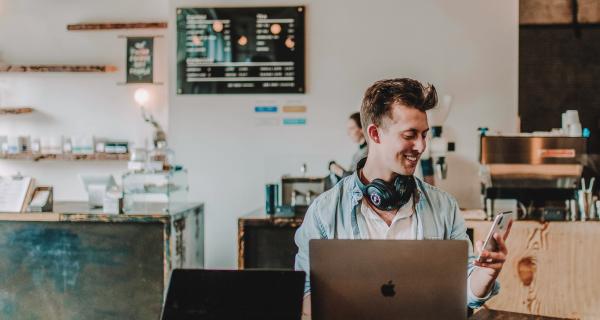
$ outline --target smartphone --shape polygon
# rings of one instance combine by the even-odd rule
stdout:
[[[503,236],[509,224],[513,219],[512,211],[507,211],[501,213],[497,215],[489,231],[483,244],[483,248],[482,252],[485,250],[490,252],[497,251],[498,247],[496,241],[493,236],[496,232],[497,233]],[[476,260],[481,261],[481,252]]]

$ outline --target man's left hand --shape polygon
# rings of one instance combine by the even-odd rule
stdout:
[[[493,236],[497,244],[498,250],[494,251],[483,250],[483,241],[476,241],[476,248],[477,252],[481,252],[481,260],[474,260],[474,265],[479,267],[484,270],[491,276],[495,279],[499,274],[502,269],[504,263],[505,263],[508,252],[505,242],[510,232],[512,225],[513,221],[510,221],[508,226],[506,230],[503,235],[496,233]]]

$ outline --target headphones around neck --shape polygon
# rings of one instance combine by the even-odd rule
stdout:
[[[378,209],[384,211],[388,211],[397,210],[407,203],[416,190],[416,182],[414,176],[410,175],[398,175],[393,182],[393,185],[381,179],[376,179],[365,185],[361,179],[362,173],[362,168],[364,167],[367,158],[363,158],[357,165],[357,177],[358,185],[364,197],[367,197],[371,203]]]

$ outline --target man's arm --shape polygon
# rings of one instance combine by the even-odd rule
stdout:
[[[305,295],[303,306],[303,314],[309,315],[311,314],[310,297],[310,272],[309,249],[309,241],[312,239],[322,239],[326,238],[326,234],[321,223],[316,215],[315,208],[318,207],[316,200],[309,208],[300,227],[296,232],[295,237],[295,242],[298,248],[298,253],[296,254],[295,265],[295,270],[300,270],[306,272],[305,287],[304,291]]]
[[[472,245],[466,232],[467,228],[464,220],[456,202],[453,198],[451,201],[451,213],[452,217],[450,239],[463,240],[468,241],[468,286],[467,290],[468,304],[469,308],[477,308],[484,304],[486,301],[499,292],[500,286],[496,279],[502,267],[504,260],[500,261],[495,261],[494,267],[500,268],[492,272],[488,266],[480,266],[475,262],[476,258],[474,254]]]

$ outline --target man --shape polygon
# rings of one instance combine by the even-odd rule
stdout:
[[[459,239],[468,240],[465,223],[455,199],[445,192],[424,182],[413,176],[420,157],[426,146],[426,137],[429,130],[426,112],[437,104],[437,93],[433,86],[424,87],[420,82],[411,79],[403,78],[378,81],[366,90],[361,108],[362,125],[368,144],[368,157],[359,164],[357,171],[317,198],[309,208],[302,225],[295,234],[295,241],[299,249],[296,258],[295,269],[307,272],[303,313],[310,314],[309,239]],[[499,247],[499,252],[482,252],[482,262],[476,261],[469,241],[468,296],[468,306],[472,308],[478,307],[499,291],[499,285],[496,281],[508,253],[504,241],[508,235],[509,229],[504,236],[494,235]],[[381,179],[396,192],[395,203],[383,203],[378,194],[365,197],[366,187],[376,179]],[[396,184],[407,187],[403,188],[393,188]],[[481,251],[481,245],[479,241],[476,248]]]

